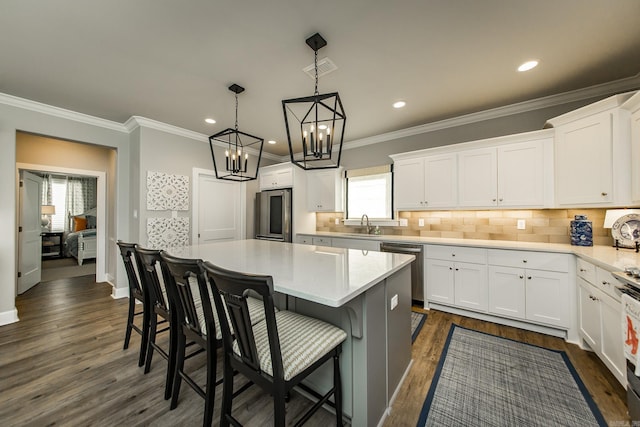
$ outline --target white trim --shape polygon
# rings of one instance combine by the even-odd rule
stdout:
[[[16,308],[13,309],[8,311],[2,312],[0,312],[0,326],[1,326],[17,322],[19,321],[18,314],[18,312]]]
[[[629,111],[633,113],[638,110],[640,110],[640,91],[626,101],[621,107],[622,108]]]
[[[2,93],[0,93],[0,104],[3,104],[40,113],[70,120],[100,127],[122,132],[127,132],[126,128],[123,124],[108,120],[62,108]]]
[[[400,391],[402,386],[410,371],[415,360],[411,359],[409,364],[403,374],[396,388],[388,402],[388,406],[385,411],[378,424],[379,427],[383,426],[386,419],[392,412],[392,408],[395,401]]]
[[[201,142],[208,142],[208,136],[203,134],[158,121],[139,116],[132,116],[123,124],[129,133],[140,127],[144,127],[157,130],[171,134],[188,138]]]
[[[619,94],[608,97],[599,101],[568,112],[559,116],[552,118],[547,121],[547,124],[555,127],[577,120],[577,119],[592,115],[607,111],[620,106],[633,96],[634,92],[626,92],[628,93]]]
[[[100,282],[105,281],[107,277],[106,268],[106,225],[107,221],[106,210],[106,173],[102,171],[95,171],[45,165],[38,164],[16,163],[16,170],[25,170],[47,172],[89,176],[97,178],[97,199],[96,214],[98,219],[97,224],[97,234],[96,277],[96,282]]]
[[[464,125],[544,108],[559,105],[614,93],[636,89],[640,88],[640,73],[635,76],[585,88],[508,105],[478,112],[430,123],[364,138],[343,143],[343,150],[348,150],[391,140]]]
[[[113,299],[117,299],[128,298],[129,296],[129,291],[128,287],[124,287],[120,288],[116,287],[113,283],[109,282],[112,286],[112,291],[111,296]]]

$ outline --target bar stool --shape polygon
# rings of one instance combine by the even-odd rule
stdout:
[[[274,397],[274,426],[285,426],[285,398],[296,385],[319,397],[319,401],[297,421],[296,425],[304,424],[333,395],[336,414],[336,425],[342,426],[342,399],[339,356],[346,334],[342,329],[317,319],[286,310],[275,312],[273,301],[273,280],[271,276],[244,274],[223,269],[206,262],[204,268],[208,277],[216,307],[218,312],[227,311],[229,317],[223,316],[220,321],[223,337],[224,359],[224,372],[223,399],[220,424],[224,426],[241,424],[232,416],[232,401],[235,396],[233,389],[233,371],[237,370]],[[302,380],[330,359],[333,359],[333,386],[325,395],[321,396],[301,384]],[[264,306],[265,320],[253,325],[250,320],[247,294],[254,292],[260,296]]]
[[[165,286],[166,279],[160,280],[157,271],[162,262],[159,250],[148,249],[135,245],[135,257],[145,290],[148,292],[150,313],[148,339],[147,343],[144,374],[149,373],[155,349],[168,363],[164,398],[169,399],[171,395],[175,365],[175,342],[177,335],[176,326],[178,322],[173,318],[174,310],[171,309]],[[169,331],[169,345],[166,351],[155,342],[157,334]],[[158,330],[158,325],[168,325],[162,329]],[[158,316],[162,319],[159,323]]]
[[[129,287],[129,304],[125,338],[123,349],[126,350],[129,345],[132,329],[141,335],[141,343],[138,366],[143,366],[145,361],[148,338],[149,324],[150,313],[149,313],[147,296],[145,290],[142,288],[134,267],[133,258],[135,250],[135,243],[126,243],[119,240],[117,241],[124,264],[128,279]],[[142,303],[142,311],[135,313],[136,300]],[[134,322],[135,317],[142,315],[142,322],[141,326],[137,326]]]

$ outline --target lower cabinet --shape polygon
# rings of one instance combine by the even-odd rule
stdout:
[[[436,302],[487,313],[488,301],[488,290],[486,261],[482,263],[477,262],[486,260],[486,249],[448,247],[444,246],[436,247],[428,246],[426,252],[426,266],[425,270],[426,280],[426,291],[427,301]],[[450,261],[449,259],[461,259],[475,262]]]
[[[584,341],[598,356],[622,385],[626,387],[626,364],[622,346],[621,317],[621,302],[607,294],[602,290],[581,277],[577,277],[578,289],[578,319],[580,335]]]

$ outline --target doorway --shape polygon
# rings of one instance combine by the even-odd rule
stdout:
[[[26,171],[40,175],[48,173],[96,178],[96,201],[95,214],[96,218],[95,237],[96,248],[95,253],[95,261],[88,262],[83,269],[74,269],[72,263],[67,262],[61,262],[61,268],[71,267],[63,271],[59,271],[52,275],[45,275],[45,279],[49,279],[62,278],[62,276],[71,277],[79,274],[78,270],[92,271],[95,267],[96,281],[101,282],[106,280],[106,227],[107,220],[106,215],[106,173],[101,171],[94,171],[34,164],[16,163],[19,173]],[[22,267],[23,263],[22,254],[19,254],[18,265]],[[53,243],[63,245],[63,241],[57,241]],[[61,246],[58,250],[63,250]],[[64,238],[61,236],[56,238]],[[90,266],[94,263],[94,267]]]

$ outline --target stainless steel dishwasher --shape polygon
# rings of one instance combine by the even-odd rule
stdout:
[[[423,245],[415,244],[409,244],[389,242],[382,242],[380,245],[380,252],[386,252],[415,255],[415,260],[411,265],[412,300],[416,303],[424,304],[424,270]]]

